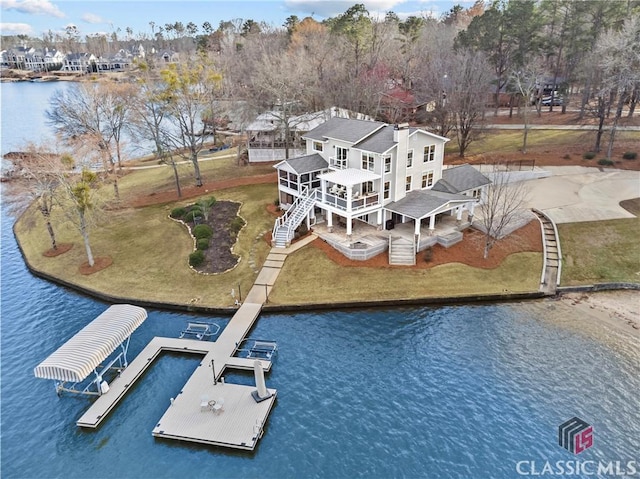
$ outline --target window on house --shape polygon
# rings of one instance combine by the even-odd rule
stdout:
[[[314,141],[313,144],[313,150],[316,151],[322,152],[323,150],[323,146],[322,142]]]
[[[388,181],[384,183],[383,196],[384,199],[388,199],[390,195],[390,181],[389,183]]]
[[[336,147],[336,152],[335,167],[336,167],[340,169],[344,169],[347,167],[348,149],[340,147]]]
[[[474,189],[472,193],[473,197],[476,198],[480,198],[481,193],[481,189]]]
[[[413,159],[413,151],[412,149],[408,151],[407,156],[407,168],[408,168],[412,167]]]
[[[364,193],[370,193],[374,191],[374,185],[372,181],[368,181],[364,183]]]
[[[373,171],[374,169],[375,162],[373,154],[366,153],[362,153],[362,169],[365,170]]]
[[[433,186],[434,171],[429,171],[422,174],[422,188],[425,188]]]
[[[384,159],[384,171],[385,173],[389,173],[391,170],[391,156],[385,156]]]
[[[423,162],[429,162],[434,161],[435,157],[435,145],[429,145],[424,147],[423,160]]]
[[[406,192],[411,191],[412,180],[412,176],[407,176],[406,179],[405,190],[408,191]]]

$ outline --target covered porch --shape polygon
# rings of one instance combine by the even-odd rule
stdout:
[[[324,173],[318,176],[321,183],[320,189],[315,192],[315,198],[319,207],[325,211],[327,231],[332,231],[336,219],[342,219],[345,226],[347,236],[353,235],[352,226],[357,217],[376,212],[378,216],[378,224],[382,224],[382,211],[380,207],[381,201],[380,194],[376,189],[380,175],[367,170],[363,170],[352,168],[348,168]]]
[[[386,211],[391,213],[391,218],[401,218],[400,222],[393,221],[390,226],[394,228],[413,228],[413,239],[417,252],[437,243],[447,247],[456,243],[462,239],[461,230],[471,225],[475,207],[479,200],[469,196],[430,190],[411,191],[402,199],[384,206]],[[449,226],[447,233],[436,231],[436,223]],[[456,231],[450,230],[452,225]],[[438,238],[434,241],[433,236]]]
[[[347,235],[347,225],[339,221],[329,230],[327,222],[318,217],[319,221],[313,228],[314,233],[348,258],[354,260],[367,260],[387,250],[389,245],[390,238],[401,238],[413,243],[415,239],[415,226],[413,221],[395,224],[393,229],[385,230],[356,219],[352,220],[351,235]],[[440,244],[445,247],[451,246],[462,239],[462,231],[471,225],[471,220],[467,212],[463,212],[461,221],[457,220],[457,215],[452,216],[448,214],[440,215],[434,222],[434,226],[431,231],[428,223],[422,222],[420,228],[420,240],[416,246],[416,253],[436,244]]]

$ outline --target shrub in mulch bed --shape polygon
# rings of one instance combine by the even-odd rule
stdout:
[[[239,233],[245,224],[245,220],[238,216],[240,204],[232,201],[218,201],[212,197],[184,207],[184,213],[181,220],[188,225],[195,240],[196,250],[189,256],[189,263],[196,271],[209,274],[222,273],[236,267],[240,258],[231,251]]]

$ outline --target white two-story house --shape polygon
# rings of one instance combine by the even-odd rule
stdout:
[[[278,172],[279,201],[286,214],[277,220],[273,233],[274,246],[286,246],[293,237],[293,231],[305,220],[307,225],[322,224],[328,233],[345,235],[343,243],[353,249],[352,237],[354,226],[361,230],[366,226],[373,231],[411,228],[414,253],[435,243],[436,222],[444,216],[454,217],[454,223],[470,223],[475,206],[489,180],[470,165],[443,169],[444,146],[448,139],[418,128],[372,121],[337,118],[333,118],[304,135],[306,155],[282,161],[274,165]],[[358,241],[357,249],[366,249],[368,244]]]

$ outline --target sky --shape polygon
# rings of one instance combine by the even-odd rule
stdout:
[[[126,35],[126,28],[132,28],[134,35],[142,33],[151,36],[151,21],[157,26],[181,22],[185,25],[191,21],[200,27],[206,20],[216,29],[221,20],[252,19],[258,22],[263,21],[275,27],[281,27],[289,15],[297,15],[300,19],[309,16],[319,21],[342,13],[356,3],[363,3],[371,15],[382,15],[391,10],[403,19],[411,15],[437,17],[450,10],[453,5],[460,4],[466,8],[472,5],[473,0],[257,0],[111,0],[107,1],[97,0],[0,0],[0,35],[26,34],[35,37],[40,37],[47,32],[64,32],[67,26],[74,25],[82,36],[100,33],[111,34],[115,32],[123,39]]]

